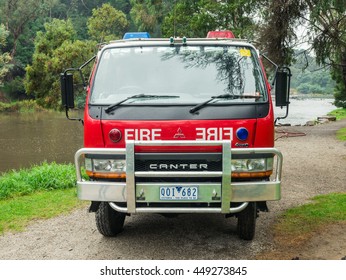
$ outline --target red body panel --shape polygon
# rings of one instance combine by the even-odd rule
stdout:
[[[104,142],[101,124],[101,122],[102,121],[93,119],[89,116],[89,112],[87,104],[85,108],[84,119],[84,146],[89,148],[92,147],[96,148],[100,148],[104,147]]]
[[[235,120],[187,120],[147,121],[139,120],[135,121],[99,120],[92,119],[88,114],[88,110],[86,109],[84,121],[85,125],[84,134],[84,139],[85,147],[103,147],[107,148],[118,147],[125,147],[126,140],[140,140],[144,141],[163,140],[205,140],[209,141],[232,140],[232,148],[243,147],[247,147],[251,148],[258,147],[273,147],[274,143],[273,118],[273,113],[271,107],[268,116],[257,119]],[[112,142],[109,137],[109,132],[115,128],[121,131],[122,137],[120,141],[116,143]],[[246,141],[242,141],[237,138],[236,133],[237,129],[243,127],[249,131],[249,136]]]

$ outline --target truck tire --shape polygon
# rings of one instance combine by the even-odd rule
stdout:
[[[111,208],[108,202],[101,202],[98,209],[95,214],[96,225],[99,232],[103,235],[107,237],[113,237],[115,236],[123,230],[124,221],[125,221],[126,214],[118,212]]]
[[[256,202],[250,202],[246,208],[237,215],[238,216],[237,231],[239,237],[244,240],[251,240],[254,238],[256,225],[257,211]]]

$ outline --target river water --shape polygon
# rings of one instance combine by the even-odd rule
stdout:
[[[10,170],[29,167],[34,164],[38,164],[44,161],[62,163],[73,162],[74,153],[83,146],[83,127],[81,123],[77,121],[68,121],[63,113],[48,113],[7,114],[0,114],[0,173]],[[284,120],[280,120],[279,123],[289,123],[293,125],[304,124],[309,120],[313,120],[320,116],[324,115],[335,108],[332,104],[332,100],[322,99],[310,99],[302,100],[292,99],[289,111],[289,117]],[[275,109],[275,116],[283,116],[285,113],[285,109]]]
[[[18,114],[14,113],[8,114],[0,114],[0,173],[9,170],[29,167],[34,164],[38,164],[44,161],[50,162],[54,161],[60,163],[73,162],[74,152],[83,146],[83,127],[81,123],[77,121],[68,121],[63,113],[32,113]]]
[[[316,120],[317,118],[325,115],[336,108],[333,104],[334,99],[319,99],[315,98],[309,99],[295,99],[291,98],[289,108],[289,113],[287,119],[278,120],[278,123],[284,124],[299,125],[305,125],[306,122]],[[277,106],[274,111],[275,113],[275,117],[284,116],[286,112],[285,108],[282,109]]]

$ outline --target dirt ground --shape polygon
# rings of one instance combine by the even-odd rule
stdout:
[[[278,216],[287,209],[307,203],[316,195],[338,192],[346,193],[346,142],[336,141],[335,132],[346,125],[346,120],[310,127],[277,127],[276,146],[283,154],[284,160],[282,186],[282,200],[267,203],[271,212],[261,213],[257,222],[256,235],[253,241],[240,240],[236,233],[236,219],[212,215],[184,215],[168,219],[158,215],[134,215],[126,218],[124,231],[115,238],[105,238],[97,232],[93,214],[87,213],[86,209],[78,209],[70,214],[43,221],[35,221],[22,233],[7,233],[0,237],[0,259],[32,259],[36,260],[49,259],[84,259],[124,259],[128,260],[139,259],[238,259],[309,259],[340,260],[346,256],[346,222],[330,225],[302,239],[298,237],[293,241],[274,236],[272,228]]]
[[[346,259],[346,223],[336,223],[312,233],[310,236],[304,236],[302,240],[298,238],[294,241],[290,240],[286,240],[279,237],[275,238],[275,242],[273,248],[261,252],[257,257],[257,259],[270,260],[322,260],[342,260]]]
[[[335,135],[336,131],[341,128],[346,127],[346,120],[339,121],[311,127],[278,127],[276,136],[277,138],[276,146],[286,155],[285,160],[285,173],[290,173],[290,176],[284,175],[285,186],[289,186],[290,182],[297,184],[306,184],[306,192],[313,190],[321,194],[332,192],[346,192],[346,143],[336,140]],[[257,256],[260,259],[278,259],[335,260],[346,259],[346,222],[339,222],[320,229],[310,235],[298,237],[293,240],[286,240],[279,236],[274,236],[274,245],[270,250],[266,250]],[[299,158],[304,160],[303,166],[293,162]],[[296,169],[301,168],[303,172]],[[293,203],[292,197],[290,200]]]

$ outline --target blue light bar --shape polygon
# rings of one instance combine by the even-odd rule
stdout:
[[[142,38],[150,38],[150,34],[147,32],[128,32],[124,34],[123,39],[127,39]]]

